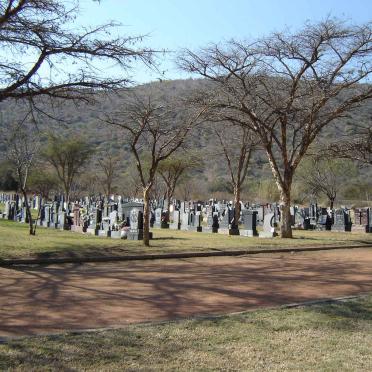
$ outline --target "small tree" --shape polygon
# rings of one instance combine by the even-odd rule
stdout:
[[[40,144],[38,138],[38,134],[35,128],[31,128],[25,120],[23,122],[7,126],[6,132],[4,133],[3,138],[7,147],[7,158],[14,168],[17,176],[18,184],[20,190],[23,196],[27,219],[29,224],[29,235],[36,235],[36,220],[34,225],[32,220],[31,209],[28,200],[28,180],[31,168],[39,151]]]
[[[58,179],[48,170],[42,170],[40,164],[35,164],[35,170],[30,174],[29,179],[29,189],[38,194],[42,197],[48,199],[51,192],[58,190]]]
[[[107,150],[102,152],[98,156],[97,160],[98,166],[102,172],[98,177],[104,191],[107,196],[111,195],[114,190],[114,186],[115,176],[118,174],[120,166],[122,162],[122,159],[120,155],[115,155],[111,150]]]
[[[71,189],[72,184],[81,171],[83,167],[94,152],[94,150],[91,145],[81,138],[77,137],[73,138],[64,138],[49,133],[48,139],[48,143],[43,152],[44,159],[51,164],[55,170],[58,178],[62,185],[64,192],[66,201],[69,202]]]
[[[259,142],[258,142],[257,137],[251,129],[247,127],[243,127],[232,122],[232,123],[225,122],[220,124],[215,130],[215,134],[218,138],[221,146],[222,152],[224,158],[229,172],[230,180],[234,196],[234,224],[237,229],[238,227],[238,223],[240,216],[240,209],[241,191],[247,176],[251,158],[253,153]]]
[[[143,194],[144,206],[144,212],[143,219],[144,231],[143,242],[148,247],[149,245],[150,193],[154,183],[159,164],[163,162],[179,149],[184,142],[186,137],[201,117],[203,110],[196,111],[178,106],[174,102],[170,104],[155,99],[150,96],[143,97],[133,94],[129,98],[124,109],[105,120],[109,124],[119,126],[126,132],[132,153],[135,159]]]
[[[333,209],[335,201],[340,189],[342,189],[344,183],[352,177],[356,176],[357,172],[356,168],[350,161],[344,160],[333,159],[325,157],[314,157],[314,156],[304,160],[299,168],[298,177],[301,181],[304,187],[310,195],[325,195],[328,199],[330,208]]]
[[[182,154],[178,154],[170,156],[169,158],[159,164],[158,168],[158,172],[164,182],[166,186],[166,198],[168,202],[168,211],[169,213],[170,204],[175,192],[176,187],[183,176],[186,176],[187,173],[193,170],[200,168],[202,165],[200,160],[195,156],[191,156],[186,153]]]

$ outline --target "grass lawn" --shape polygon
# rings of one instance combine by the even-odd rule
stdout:
[[[123,329],[76,334],[64,334],[57,336],[25,338],[0,345],[0,369],[25,371],[36,370],[84,370],[105,371],[128,370],[134,371],[165,370],[220,370],[227,371],[240,370],[273,371],[293,370],[300,371],[372,371],[372,295],[348,301],[288,309],[264,310],[206,320],[188,320],[152,325],[132,325]]]
[[[261,248],[308,246],[347,244],[351,243],[356,244],[372,243],[372,234],[360,233],[348,233],[305,231],[294,231],[295,239],[282,239],[278,237],[271,239],[250,238],[238,236],[228,236],[220,234],[211,234],[169,230],[154,229],[154,238],[151,242],[151,248],[145,248],[140,241],[117,240],[108,238],[101,238],[84,234],[38,227],[36,236],[28,236],[28,225],[0,219],[0,258],[35,257],[81,257],[85,255],[94,256],[122,255],[147,253],[186,252],[243,249],[247,250]]]

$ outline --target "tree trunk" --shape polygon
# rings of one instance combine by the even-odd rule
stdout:
[[[239,228],[240,210],[240,187],[237,185],[235,185],[234,188],[234,225],[231,227],[237,229]]]
[[[150,246],[149,232],[150,226],[150,191],[151,187],[145,187],[143,191],[144,204],[143,225],[143,242],[145,246]]]
[[[65,186],[65,199],[67,204],[68,204],[70,200],[69,201],[70,197],[70,186],[66,185]]]
[[[27,197],[27,193],[26,193],[25,189],[22,188],[21,190],[25,201],[26,213],[29,225],[29,234],[31,235],[35,235],[35,233],[32,218],[31,212]]]
[[[291,220],[290,207],[291,202],[290,189],[290,185],[289,187],[283,190],[282,188],[281,193],[281,238],[291,238],[293,237],[292,232]]]
[[[335,197],[329,197],[330,209],[333,210],[334,205]]]

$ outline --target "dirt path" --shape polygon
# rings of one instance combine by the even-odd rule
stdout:
[[[356,294],[372,291],[372,249],[348,250],[290,254],[270,254],[254,256],[165,260],[103,264],[65,265],[42,267],[28,267],[8,269],[0,268],[0,336],[10,336],[57,332],[67,329],[77,329],[116,326],[151,320],[159,320],[205,314],[218,314],[315,299]]]

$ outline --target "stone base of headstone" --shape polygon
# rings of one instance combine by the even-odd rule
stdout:
[[[99,230],[92,228],[87,228],[87,231],[85,231],[89,234],[91,234],[97,236],[98,234],[98,232]]]
[[[359,232],[367,232],[368,226],[362,225],[354,225],[353,223],[352,227],[352,231]]]
[[[72,225],[70,230],[74,232],[76,232],[83,233],[84,231],[84,230],[83,226]]]
[[[331,229],[331,227],[327,225],[321,224],[317,224],[316,226],[316,230],[321,231],[330,231]]]
[[[367,226],[369,225],[365,226],[365,232],[368,233],[372,233],[372,226]]]
[[[137,230],[133,231],[129,231],[127,234],[127,239],[130,240],[142,240],[143,238],[143,230]],[[151,231],[149,234],[149,238],[152,239],[153,239],[153,234]]]
[[[62,224],[64,225],[58,224],[58,229],[63,230],[71,230],[70,226],[67,224]]]
[[[239,229],[220,228],[219,227],[218,232],[219,234],[232,235],[239,235]]]
[[[202,226],[197,226],[199,227],[191,227],[188,229],[189,231],[198,232],[202,232],[203,229]]]
[[[181,226],[181,223],[170,223],[169,226],[170,229],[175,230],[180,230]]]
[[[165,221],[163,221],[159,223],[155,222],[152,227],[154,228],[165,229],[169,228],[169,223]]]
[[[205,233],[218,233],[218,228],[216,227],[203,227],[202,232]]]
[[[263,232],[259,232],[259,238],[273,238],[277,236],[278,235],[275,231],[271,232],[265,232],[261,231]]]
[[[253,230],[242,230],[241,228],[240,232],[240,236],[251,237],[256,237],[258,236],[258,232]]]
[[[240,235],[240,230],[236,228],[231,228],[233,229],[229,229],[229,235]]]
[[[47,227],[51,228],[58,229],[58,224],[54,223],[48,223],[48,226]]]
[[[122,238],[121,234],[122,236],[122,232],[120,231],[111,231],[111,238],[114,239],[120,239]]]
[[[331,231],[332,229],[332,231],[341,232],[351,232],[352,225],[332,225]]]
[[[98,230],[98,234],[97,235],[101,237],[110,237],[111,235],[111,231],[109,230]]]
[[[314,230],[316,227],[316,225],[311,224],[309,219],[305,219],[303,223],[303,229],[306,230]]]

